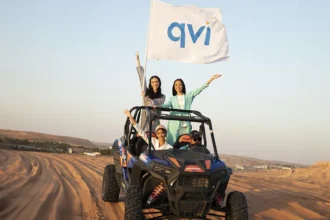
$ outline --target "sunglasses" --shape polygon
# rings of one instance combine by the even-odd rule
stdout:
[[[201,137],[191,137],[192,140],[197,141],[201,141]]]

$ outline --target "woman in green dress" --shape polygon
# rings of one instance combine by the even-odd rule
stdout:
[[[167,102],[158,106],[160,107],[178,109],[191,110],[191,106],[195,97],[201,93],[205,88],[207,88],[212,81],[222,76],[221,74],[215,74],[204,84],[200,87],[192,91],[186,93],[185,85],[182,79],[176,79],[173,84],[172,91],[173,96],[169,98]],[[168,122],[167,142],[171,145],[175,144],[174,143],[181,134],[190,134],[192,127],[190,122],[182,121],[177,121],[169,120]],[[189,116],[189,113],[173,112],[169,114],[174,115]]]

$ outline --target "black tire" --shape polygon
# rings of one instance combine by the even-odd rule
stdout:
[[[102,185],[102,197],[103,201],[108,202],[118,202],[120,190],[120,188],[117,182],[116,177],[116,170],[114,165],[107,165],[104,170]]]
[[[236,191],[234,191],[229,193],[226,204],[228,209],[228,213],[226,213],[226,220],[248,220],[248,207],[246,198],[244,194],[240,192]]]
[[[125,220],[143,220],[145,219],[143,214],[142,211],[142,196],[140,188],[137,186],[130,186],[127,190],[126,194],[125,213]]]

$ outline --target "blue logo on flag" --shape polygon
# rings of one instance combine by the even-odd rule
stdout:
[[[172,22],[168,28],[167,32],[169,39],[175,42],[178,41],[180,41],[180,48],[185,48],[185,39],[186,41],[185,26],[186,24],[184,23]],[[206,34],[204,42],[204,45],[207,46],[210,44],[211,31],[210,27],[202,26],[201,26],[195,34],[192,24],[187,24],[188,29],[189,33],[193,43],[195,44],[200,36],[203,32],[206,27]],[[174,36],[173,34],[173,30],[174,28],[178,28],[180,32],[180,35],[178,36]]]

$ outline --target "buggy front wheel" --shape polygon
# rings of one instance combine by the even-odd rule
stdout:
[[[102,197],[103,201],[110,202],[118,202],[120,192],[120,188],[117,182],[116,177],[116,170],[114,165],[107,165],[104,170],[102,185]]]
[[[133,185],[128,188],[126,193],[125,212],[125,220],[143,220],[145,219],[143,214],[142,211],[142,196],[140,188],[137,186],[136,186]]]
[[[228,209],[228,211],[226,214],[226,220],[248,220],[248,207],[246,198],[244,194],[238,191],[233,191],[228,194],[227,202],[226,205]]]

